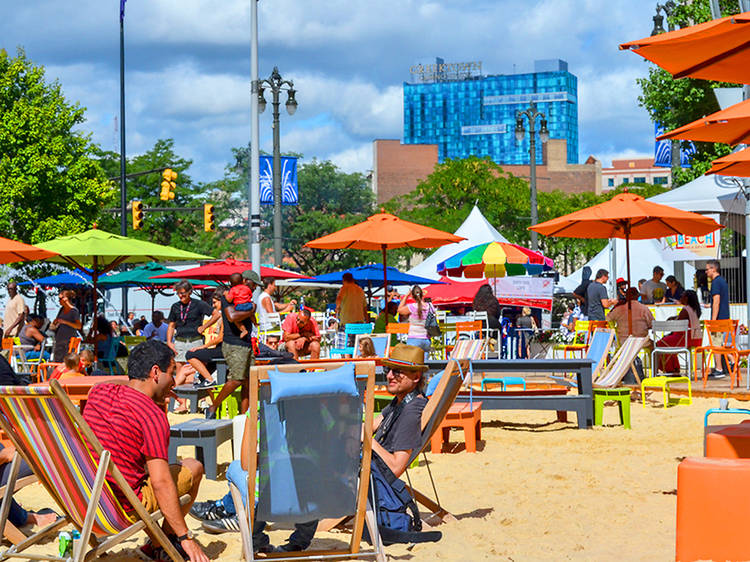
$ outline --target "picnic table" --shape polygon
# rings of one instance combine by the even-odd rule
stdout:
[[[511,373],[515,376],[537,373],[560,374],[575,373],[577,382],[576,393],[528,391],[498,392],[474,392],[471,399],[480,399],[483,403],[483,410],[497,409],[539,410],[572,411],[577,413],[578,428],[589,428],[593,426],[593,395],[592,372],[593,361],[588,359],[533,359],[507,360],[472,360],[473,370],[497,373]],[[446,368],[447,360],[428,360],[424,362],[433,372]],[[457,401],[468,402],[471,398],[464,393],[457,397]]]

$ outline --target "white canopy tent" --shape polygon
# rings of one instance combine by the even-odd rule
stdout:
[[[406,272],[409,274],[437,280],[441,277],[437,272],[437,264],[464,250],[480,244],[494,241],[501,242],[510,242],[495,229],[487,220],[476,205],[475,205],[466,219],[454,234],[466,238],[466,240],[440,247],[427,258]]]

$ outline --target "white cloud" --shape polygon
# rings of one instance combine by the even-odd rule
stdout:
[[[364,143],[357,147],[349,148],[335,154],[331,154],[327,157],[343,171],[349,173],[356,172],[367,173],[372,170],[373,152],[372,142]]]

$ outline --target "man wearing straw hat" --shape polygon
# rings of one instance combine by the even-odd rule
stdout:
[[[422,390],[424,385],[424,372],[428,369],[424,362],[424,351],[418,347],[399,343],[392,349],[390,357],[382,360],[382,365],[388,369],[386,376],[388,392],[394,396],[393,401],[384,408],[381,414],[374,422],[375,435],[372,446],[376,462],[382,461],[397,478],[404,472],[412,451],[420,445],[421,435],[421,414],[427,402]]]

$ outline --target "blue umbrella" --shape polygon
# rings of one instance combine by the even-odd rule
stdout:
[[[382,284],[383,280],[383,267],[379,264],[368,265],[320,275],[309,279],[300,279],[295,281],[301,284],[306,282],[313,283],[341,283],[343,275],[348,272],[352,274],[355,282],[363,288],[370,286],[374,283]],[[393,267],[387,267],[387,280],[389,285],[441,284],[441,281],[425,278],[404,273]]]
[[[23,286],[36,285],[47,287],[92,286],[92,281],[90,275],[76,271],[77,272],[62,273],[41,278],[30,281],[25,281],[18,284]]]

